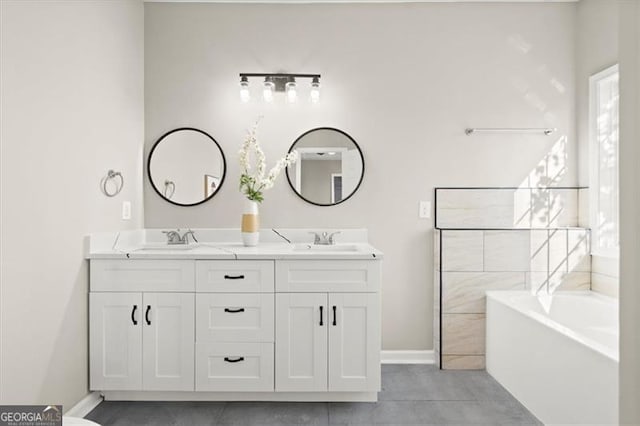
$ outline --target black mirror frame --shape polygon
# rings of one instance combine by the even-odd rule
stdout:
[[[317,127],[319,128],[314,128],[305,132],[296,139],[291,146],[288,152],[291,153],[294,149],[297,142],[309,133],[320,130],[332,130],[340,133],[349,139],[354,145],[359,152],[362,163],[362,172],[358,183],[350,195],[336,203],[326,204],[317,203],[306,198],[295,189],[290,177],[288,167],[285,170],[286,176],[289,184],[294,193],[303,200],[313,205],[324,207],[329,207],[338,205],[346,201],[356,193],[360,187],[364,178],[365,172],[365,161],[363,153],[357,142],[347,133],[339,129],[331,127]],[[298,161],[301,161],[300,157]]]
[[[202,204],[211,199],[218,194],[224,183],[227,172],[226,158],[221,147],[213,137],[204,131],[196,128],[188,127],[181,127],[169,131],[162,135],[154,144],[149,153],[147,161],[147,174],[150,184],[158,196],[165,201],[177,206],[184,207],[189,207]],[[184,204],[175,202],[166,198],[155,185],[151,175],[150,165],[153,154],[155,150],[161,141],[168,136],[176,132],[186,130],[198,132],[210,139],[218,148],[222,157],[223,171],[218,188],[215,192],[208,197],[198,202],[190,204]]]

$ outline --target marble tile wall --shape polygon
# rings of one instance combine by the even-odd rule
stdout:
[[[502,188],[498,189],[436,189],[436,227],[441,229],[448,228],[467,229],[482,228],[496,228],[500,229],[525,228],[575,227],[579,226],[581,198],[583,205],[587,197],[580,197],[580,190],[576,188]]]
[[[434,286],[435,290],[434,305],[434,345],[437,362],[445,369],[481,369],[485,367],[485,292],[489,290],[526,290],[549,293],[560,290],[587,290],[591,288],[590,230],[577,226],[584,223],[588,199],[586,190],[562,188],[506,188],[502,189],[438,189],[436,193],[436,229],[434,245],[435,263]]]
[[[591,288],[589,230],[576,228],[562,229],[467,230],[437,230],[434,249],[439,256],[436,260],[434,310],[436,317],[434,333],[436,355],[443,369],[484,369],[485,309],[485,292],[489,290],[529,290],[533,292],[552,292],[560,290],[587,290]],[[440,320],[442,325],[442,335],[440,335]]]

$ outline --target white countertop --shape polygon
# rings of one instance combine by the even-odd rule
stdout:
[[[193,229],[199,243],[190,244],[190,248],[164,246],[165,238],[160,229],[144,229],[139,230],[92,234],[87,237],[85,255],[86,259],[185,259],[252,260],[313,259],[336,260],[340,259],[381,260],[384,254],[368,243],[366,230],[361,229],[341,230],[337,236],[335,246],[319,247],[313,245],[313,237],[308,229],[271,229],[261,230],[260,243],[254,247],[245,247],[240,241],[240,231],[236,229]],[[313,229],[317,232],[332,232],[337,230]],[[163,246],[157,249],[149,247],[156,245]]]

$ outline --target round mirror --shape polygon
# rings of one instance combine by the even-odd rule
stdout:
[[[181,206],[191,206],[203,203],[213,197],[223,184],[226,171],[226,163],[224,155],[218,143],[204,131],[193,128],[178,128],[168,132],[158,139],[153,146],[149,155],[147,167],[148,177],[156,193],[169,202]]]
[[[291,147],[289,151],[297,150],[299,154],[299,160],[287,168],[286,173],[290,185],[301,198],[310,203],[321,206],[329,206],[338,204],[348,199],[356,192],[362,181],[364,173],[364,159],[360,148],[353,138],[341,130],[330,128],[317,128],[309,131],[298,137]]]

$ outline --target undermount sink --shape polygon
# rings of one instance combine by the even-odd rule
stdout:
[[[327,245],[305,244],[295,244],[292,251],[307,252],[355,252],[359,251],[359,246],[352,244],[343,244]]]
[[[178,244],[168,244],[165,242],[156,242],[152,243],[145,243],[139,250],[190,250],[199,247],[200,243]]]

